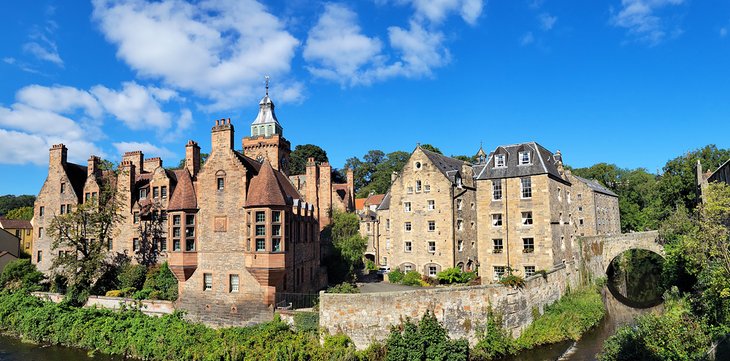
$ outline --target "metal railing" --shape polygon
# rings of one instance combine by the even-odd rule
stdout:
[[[319,294],[299,293],[282,293],[278,292],[280,293],[276,293],[276,300],[275,304],[278,309],[294,309],[309,308],[313,307],[318,304],[319,300]]]

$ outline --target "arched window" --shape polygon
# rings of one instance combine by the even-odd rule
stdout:
[[[225,190],[225,179],[226,175],[225,171],[221,170],[220,170],[216,172],[216,190],[221,191]]]
[[[421,180],[416,180],[416,192],[421,192],[422,188],[422,184]]]

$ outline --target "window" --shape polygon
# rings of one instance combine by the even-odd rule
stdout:
[[[412,230],[412,226],[411,222],[405,222],[404,225],[404,229],[406,232],[410,232]]]
[[[421,167],[421,163],[417,161],[416,163],[415,161],[415,167],[416,169],[420,169]]]
[[[272,241],[272,252],[281,252],[281,239],[279,238],[273,238]]]
[[[580,192],[577,196],[578,199],[581,199],[582,198],[582,194]]]
[[[526,266],[524,267],[525,271],[524,273],[526,278],[532,276],[536,273],[535,270],[535,266]]]
[[[459,252],[462,252],[463,250],[463,240],[458,240],[457,243],[457,247]]]
[[[272,221],[273,223],[277,223],[281,222],[281,213],[278,211],[272,211]]]
[[[239,275],[235,274],[233,274],[229,276],[229,292],[236,293],[234,292],[239,292]]]
[[[436,229],[436,225],[435,221],[428,221],[428,231],[431,232],[435,231]]]
[[[256,241],[256,250],[257,252],[261,252],[265,251],[265,240],[262,238],[257,238]]]
[[[462,231],[463,229],[463,220],[459,219],[458,218],[456,225],[458,227],[456,227],[458,231]]]
[[[436,277],[437,273],[437,267],[432,265],[428,266],[428,276],[431,277]]]
[[[493,278],[494,280],[498,280],[500,279],[504,276],[505,272],[505,266],[494,266],[494,274]]]
[[[463,208],[463,200],[461,199],[457,199],[457,203],[456,201],[457,206],[457,210],[462,210]]]
[[[42,238],[43,236],[43,230],[45,230],[41,227],[39,227],[38,232],[38,238]]]
[[[416,183],[415,191],[417,192],[421,192],[422,188],[422,184],[421,180],[417,180]]]
[[[66,183],[62,182],[60,185],[60,193],[65,193],[65,189]]]
[[[174,239],[173,242],[173,251],[179,251],[181,250],[181,246],[180,241],[179,239]]]
[[[71,213],[72,210],[72,206],[71,205],[67,205],[66,208],[67,213]]]
[[[501,239],[493,239],[493,253],[502,253],[503,249],[503,240]]]
[[[195,223],[195,216],[193,215],[186,215],[186,225],[194,225]]]
[[[138,224],[140,220],[140,216],[139,212],[133,212],[133,222],[134,224]]]
[[[411,202],[404,202],[404,211],[407,212],[411,212]]]
[[[37,262],[42,262],[42,251],[38,250],[40,251],[37,251]]]
[[[427,183],[424,187],[424,192],[426,193],[430,192],[430,185],[428,184]]]
[[[566,195],[567,201],[570,205],[571,202],[571,193],[570,191],[566,191]]]
[[[224,178],[222,177],[218,177],[217,180],[217,190],[223,190],[224,188]]]
[[[561,201],[561,188],[558,188],[557,191],[557,200],[560,201]]]
[[[167,250],[167,242],[166,238],[161,238],[160,241],[160,248],[159,248],[161,252],[166,252]]]
[[[531,183],[531,178],[527,177],[525,178],[521,178],[521,197],[524,198],[531,198],[532,194]]]
[[[173,215],[173,225],[180,225],[181,220],[181,216],[179,215]]]
[[[495,167],[505,167],[506,165],[505,158],[506,158],[504,154],[496,154],[495,157]]]
[[[66,205],[63,205],[63,203],[60,207],[60,214],[64,214],[66,211]]]
[[[154,199],[158,199],[159,197],[159,187],[153,187],[153,197]]]
[[[390,230],[390,219],[386,219],[386,230]]]
[[[412,252],[412,241],[405,241],[404,244],[404,251],[407,252]]]
[[[501,180],[494,180],[492,181],[493,195],[493,200],[501,200],[502,198],[502,185]]]
[[[530,253],[534,252],[534,238],[523,238],[523,253]]]
[[[522,224],[525,225],[532,225],[533,223],[532,212],[530,211],[526,211],[528,212],[521,212],[522,216]]]
[[[388,251],[391,247],[391,243],[390,239],[386,239],[386,248]],[[384,262],[387,266],[387,258],[384,257]]]
[[[212,274],[210,273],[204,273],[204,291],[207,291],[212,290]]]
[[[256,231],[255,235],[258,236],[265,236],[266,234],[266,226],[264,225],[256,225],[255,230]]]
[[[194,237],[195,235],[195,228],[193,227],[186,227],[185,231],[186,237]]]
[[[161,189],[161,198],[166,199],[167,197],[167,186],[162,186]]]
[[[259,223],[261,222],[265,222],[265,212],[261,211],[257,211],[256,214],[256,222]]]
[[[173,227],[173,237],[180,237],[180,227]]]
[[[133,241],[133,251],[138,252],[140,249],[140,243],[138,238],[134,238]]]
[[[502,215],[501,213],[499,214],[493,214],[492,217],[492,225],[495,227],[501,227],[502,225]]]
[[[436,252],[436,242],[434,241],[429,241],[428,244],[428,252],[432,253]]]
[[[522,165],[530,164],[530,152],[528,151],[522,151],[520,152],[519,153],[519,164]]]
[[[581,227],[584,223],[584,221],[581,217],[581,219],[579,219],[579,225],[581,225]]]
[[[195,240],[191,238],[190,239],[186,239],[185,246],[186,244],[186,250],[187,252],[191,252],[195,251]]]
[[[409,272],[413,270],[413,266],[411,264],[408,264],[404,265],[404,270],[405,272]]]
[[[272,225],[272,235],[275,236],[281,236],[281,225]],[[369,226],[369,223],[368,224]]]
[[[86,194],[85,192],[85,202],[88,202],[89,201],[91,197],[91,193],[87,192]]]
[[[458,173],[456,173],[455,178],[457,188],[461,188],[460,189],[463,187],[462,178],[460,174]]]
[[[581,206],[580,206],[577,208],[579,209],[577,210],[582,212],[583,211],[583,207]]]
[[[39,216],[42,216],[40,217],[44,216],[45,210],[44,211],[44,206],[40,206],[39,209]]]
[[[408,186],[407,189],[407,194],[412,194],[413,192],[413,188],[412,186]]]
[[[92,192],[92,199],[96,199],[97,197],[97,192]]]
[[[147,189],[140,189],[139,196],[140,199],[146,199],[147,197]]]

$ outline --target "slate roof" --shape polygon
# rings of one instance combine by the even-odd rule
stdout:
[[[234,153],[242,164],[247,168],[249,169],[253,169],[256,173],[258,173],[261,167],[261,163],[260,163],[255,160],[251,158],[246,156],[239,152],[234,150]]]
[[[86,181],[87,175],[87,167],[72,163],[67,162],[64,166],[65,172],[70,180],[71,186],[79,199],[81,199]]]
[[[586,184],[589,188],[598,193],[600,193],[615,197],[618,197],[618,195],[607,188],[601,184],[596,180],[591,180],[577,176],[573,175],[576,179]]]
[[[383,199],[377,209],[378,210],[389,210],[389,209],[391,198],[390,189],[385,195],[383,198]]]
[[[484,165],[475,166],[476,179],[481,180],[520,177],[544,174],[547,174],[556,179],[566,182],[561,176],[557,168],[557,160],[549,150],[535,142],[522,143],[502,146],[497,147],[489,156],[487,163]],[[531,163],[527,165],[519,165],[519,151],[530,151]],[[494,168],[495,161],[495,154],[506,154],[506,167]]]
[[[268,95],[265,95],[259,103],[260,109],[255,120],[253,121],[253,125],[274,123],[279,124],[278,120],[275,114],[274,109],[275,107],[273,102]]]
[[[18,258],[20,254],[20,240],[14,236],[14,235],[3,229],[0,229],[0,251],[6,251]]]
[[[287,206],[287,198],[274,169],[271,166],[267,159],[262,165],[258,174],[251,179],[246,199],[246,207],[279,206]]]
[[[0,217],[0,228],[7,229],[32,229],[32,226],[30,221],[26,220],[13,220],[7,219],[3,217]]]
[[[455,175],[457,171],[460,172],[462,168],[462,166],[469,163],[453,158],[449,157],[421,148],[420,148],[431,162],[454,184],[455,180]]]
[[[194,187],[191,176],[187,169],[183,168],[184,169],[173,170],[177,184],[172,193],[168,206],[168,210],[186,210],[197,209],[197,200]]]

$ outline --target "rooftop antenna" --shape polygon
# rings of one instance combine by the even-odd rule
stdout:
[[[265,82],[266,92],[266,96],[270,95],[269,94],[269,83],[270,77],[267,75],[265,75]]]

